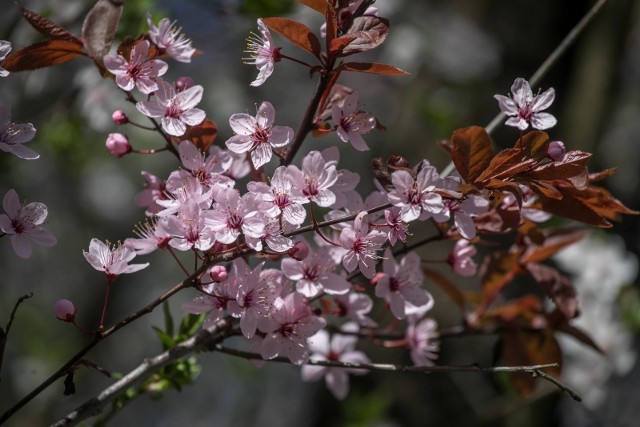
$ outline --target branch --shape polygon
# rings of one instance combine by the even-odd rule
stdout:
[[[554,367],[560,366],[556,363],[526,366],[506,366],[484,367],[476,365],[454,366],[412,366],[389,364],[367,363],[355,363],[324,360],[310,360],[305,364],[320,366],[340,368],[361,369],[371,371],[382,371],[405,372],[426,373],[424,374],[443,372],[478,372],[501,373],[528,373],[535,377],[540,377],[552,383],[575,400],[580,401],[582,400],[579,394],[571,388],[541,370]],[[213,350],[223,353],[250,360],[254,359],[263,360],[259,354],[224,347],[217,343]],[[270,362],[291,363],[288,358],[277,357],[265,361]]]
[[[102,412],[103,407],[127,390],[128,388],[145,380],[154,374],[157,370],[194,352],[209,349],[231,334],[231,322],[225,318],[210,327],[202,330],[197,334],[172,348],[156,356],[146,360],[118,381],[104,390],[97,396],[88,400],[72,412],[52,425],[52,427],[67,426],[72,426],[90,417]]]
[[[529,79],[529,82],[532,87],[538,84],[540,80],[544,77],[549,70],[566,52],[597,14],[608,0],[598,0],[576,25],[572,29],[550,54]],[[491,135],[498,125],[502,123],[506,116],[503,112],[497,114],[485,128],[486,132]],[[442,177],[450,175],[454,168],[453,162],[450,162],[441,173]]]
[[[8,339],[8,335],[15,317],[18,308],[24,300],[28,299],[34,296],[32,292],[19,298],[16,302],[10,315],[9,320],[4,330],[0,327],[0,374],[2,368],[4,352],[7,339]]]

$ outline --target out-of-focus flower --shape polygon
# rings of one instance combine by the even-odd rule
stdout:
[[[142,171],[141,174],[145,181],[144,185],[145,189],[138,193],[135,197],[135,204],[139,207],[146,208],[145,214],[148,216],[152,216],[161,211],[164,208],[155,202],[159,200],[163,200],[167,198],[165,194],[165,182],[156,176],[145,171]]]
[[[55,307],[55,312],[56,318],[62,321],[69,322],[74,322],[75,314],[77,313],[77,309],[72,302],[66,299],[61,299],[56,302]]]
[[[23,145],[34,137],[36,130],[33,125],[29,123],[21,124],[11,123],[11,107],[7,105],[0,105],[0,151],[9,152],[23,159],[37,159],[40,155]]]
[[[254,87],[262,85],[273,72],[275,63],[281,60],[280,48],[275,46],[274,42],[269,30],[262,20],[258,18],[257,23],[261,36],[251,32],[247,40],[247,46],[245,51],[250,57],[243,58],[244,64],[254,64],[259,71],[258,77],[249,85]]]
[[[190,77],[186,76],[182,76],[177,79],[175,83],[176,91],[181,92],[189,88],[194,86],[195,84],[194,80]]]
[[[250,152],[252,161],[256,169],[270,161],[273,148],[283,147],[289,144],[293,138],[294,132],[292,128],[285,126],[274,126],[275,110],[271,103],[264,101],[260,106],[255,117],[245,113],[238,113],[231,116],[229,122],[232,129],[236,134],[227,140],[225,143],[228,149],[236,153],[241,153]]]
[[[454,272],[462,276],[472,276],[476,274],[477,266],[471,257],[477,253],[475,246],[465,239],[459,239],[456,243],[448,259],[448,262],[451,266]]]
[[[0,230],[11,237],[12,246],[16,254],[22,258],[29,258],[32,253],[32,249],[31,242],[44,246],[51,246],[55,245],[57,241],[54,235],[50,232],[42,227],[48,213],[47,208],[43,203],[33,202],[24,205],[20,203],[18,195],[16,191],[11,189],[4,195],[3,202],[3,206],[5,213],[0,215]]]
[[[354,92],[345,98],[342,108],[336,105],[332,106],[332,119],[337,127],[336,131],[340,139],[344,142],[350,142],[355,149],[359,151],[367,151],[369,148],[361,135],[367,133],[376,127],[376,120],[371,114],[357,110],[358,100],[358,94]]]
[[[154,44],[160,49],[160,53],[165,53],[177,61],[187,63],[191,62],[191,58],[195,52],[190,39],[186,37],[181,28],[176,26],[174,21],[173,24],[167,17],[160,20],[156,28],[150,15],[148,15],[147,20],[149,28],[149,37]]]
[[[123,245],[111,245],[94,238],[90,241],[89,251],[83,251],[83,255],[93,268],[104,273],[109,281],[113,281],[121,274],[128,274],[136,272],[147,267],[150,263],[138,264],[128,264],[136,256],[136,252]]]
[[[426,318],[418,322],[412,315],[407,318],[409,319],[405,337],[410,350],[410,356],[415,366],[430,366],[434,365],[434,360],[438,358],[439,342],[438,326],[436,321],[430,318]]]
[[[131,91],[135,86],[142,94],[148,94],[159,89],[156,79],[166,73],[168,66],[164,61],[149,58],[149,49],[150,45],[148,41],[143,40],[136,43],[133,47],[130,53],[130,57],[128,62],[122,55],[107,55],[103,58],[104,64],[108,71],[115,75],[116,84],[122,89],[126,91]]]
[[[165,229],[166,218],[161,218],[159,219],[147,220],[143,225],[138,225],[134,228],[134,232],[139,238],[128,238],[125,240],[124,245],[134,250],[138,255],[142,255],[151,253],[157,249],[167,249],[171,237]]]
[[[127,115],[121,110],[117,110],[113,112],[112,117],[114,124],[119,125],[123,125],[129,123],[129,120]]]
[[[157,79],[159,88],[155,94],[156,98],[151,101],[141,101],[136,104],[137,109],[143,114],[149,117],[161,117],[162,129],[168,134],[174,136],[182,136],[186,131],[186,125],[195,126],[203,122],[206,116],[205,111],[194,107],[202,100],[203,90],[203,86],[197,85],[178,93],[171,84],[161,79]]]
[[[12,49],[12,46],[10,42],[2,40],[0,40],[0,61],[3,61]],[[0,77],[5,77],[9,75],[9,72],[1,67],[0,68]]]
[[[119,158],[127,154],[133,150],[130,144],[127,136],[119,133],[110,133],[107,138],[105,145],[107,150],[111,155]]]
[[[295,243],[294,245],[287,253],[291,258],[297,261],[301,261],[307,258],[310,252],[309,245],[305,241],[301,240]]]
[[[551,141],[548,146],[547,151],[547,155],[551,160],[556,161],[562,161],[566,153],[566,149],[564,143],[560,141]]]
[[[338,307],[338,311],[337,315],[341,317],[348,317],[355,321],[362,326],[372,328],[377,327],[377,323],[367,315],[373,307],[373,301],[367,294],[358,292],[350,292],[346,295],[334,296],[334,300]]]
[[[494,98],[498,101],[500,110],[508,116],[512,116],[505,123],[506,125],[516,127],[523,131],[527,129],[529,125],[536,129],[543,130],[553,127],[558,122],[552,114],[541,112],[546,109],[553,103],[555,96],[555,90],[551,88],[538,95],[534,96],[528,81],[522,78],[517,78],[514,82],[511,88],[511,93],[509,97],[501,95],[494,95]]]

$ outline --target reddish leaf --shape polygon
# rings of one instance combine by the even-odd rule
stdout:
[[[452,154],[452,158],[457,170],[465,182],[475,182],[477,177],[481,175],[489,165],[493,156],[493,152],[490,139],[484,128],[476,126],[469,127],[455,130],[452,136],[452,141],[453,147]]]
[[[178,144],[185,139],[190,141],[203,152],[206,152],[216,139],[217,133],[217,126],[211,119],[207,119],[199,125],[191,127],[187,130],[186,134],[172,141]]]
[[[527,159],[524,157],[522,149],[510,148],[501,151],[494,156],[488,166],[476,180],[476,182],[485,182],[493,179],[504,180],[509,179],[531,168],[537,161],[533,159]]]
[[[548,259],[555,254],[566,247],[587,237],[590,232],[584,229],[569,228],[567,229],[560,229],[549,231],[546,230],[542,232],[542,241],[534,243],[529,240],[527,242],[527,248],[520,259],[520,263],[536,263]]]
[[[560,310],[557,309],[548,315],[548,322],[551,328],[555,329],[555,330],[566,334],[572,336],[584,344],[590,347],[599,353],[605,355],[605,351],[585,332],[580,329],[569,324],[568,320]]]
[[[540,196],[558,200],[562,199],[562,193],[551,185],[544,182],[539,181],[535,181],[530,181],[521,182],[528,186],[535,192],[540,195]]]
[[[82,30],[82,39],[89,55],[97,62],[101,64],[103,56],[109,52],[123,9],[123,0],[98,0],[84,19]]]
[[[388,35],[389,25],[388,20],[378,17],[369,15],[354,18],[351,26],[345,35],[337,38],[331,44],[333,54],[338,52],[340,56],[345,56],[374,49],[383,43]]]
[[[295,45],[319,58],[321,55],[321,49],[320,42],[310,29],[304,25],[296,21],[285,18],[272,17],[270,18],[262,18],[263,21],[270,29],[286,38]]]
[[[558,308],[564,315],[567,319],[571,319],[575,317],[579,314],[579,305],[576,292],[570,280],[566,277],[562,275],[554,268],[543,264],[527,263],[525,266],[526,269],[541,287],[544,291],[554,302]]]
[[[325,13],[328,7],[329,3],[325,0],[296,0],[300,3],[303,4],[316,11],[323,15],[325,15]]]
[[[595,201],[589,201],[592,197],[591,186],[588,190],[578,191],[573,188],[563,187],[556,184],[556,188],[561,192],[563,196],[561,200],[542,198],[539,201],[545,211],[559,216],[576,220],[588,224],[606,228],[611,227],[611,223],[594,209],[591,204],[597,202],[597,196]],[[612,205],[610,215],[617,215],[616,210]],[[610,200],[616,200],[609,196],[609,203],[616,204]]]
[[[529,157],[534,157],[540,159],[546,156],[546,154],[549,142],[549,136],[545,132],[537,131],[532,131],[525,134],[520,138],[518,140],[514,148],[522,149],[525,154]]]
[[[512,366],[534,365],[554,363],[560,363],[562,360],[562,354],[558,343],[554,336],[552,331],[548,330],[537,332],[527,332],[521,331],[504,333],[501,338],[501,357],[505,365]],[[520,395],[524,397],[529,396],[535,388],[536,384],[535,378],[531,374],[525,373],[511,373],[510,376],[512,383]],[[545,372],[557,378],[561,375],[561,367],[544,368]]]
[[[487,255],[484,259],[479,272],[481,278],[483,291],[483,302],[477,312],[482,313],[491,304],[499,293],[520,271],[520,267],[518,263],[518,256],[516,253],[502,252],[495,252]]]
[[[504,206],[503,204],[499,204],[496,208],[475,217],[474,220],[477,229],[479,233],[485,232],[490,233],[503,233],[512,231],[516,229],[520,223],[520,208],[515,204],[508,206]]]
[[[26,8],[21,5],[22,16],[29,22],[32,27],[45,36],[50,39],[58,39],[70,41],[82,46],[82,41],[78,38],[59,25]]]
[[[592,155],[592,154],[580,151],[569,151],[565,156],[562,161],[557,162],[551,161],[536,167],[522,176],[528,179],[539,180],[569,179],[567,178],[575,177],[586,171],[586,164]]]
[[[0,66],[12,72],[32,70],[64,63],[69,61],[77,57],[86,55],[81,46],[74,42],[63,40],[50,40],[33,44],[11,54],[0,64]]]
[[[602,171],[590,174],[589,175],[589,181],[592,182],[596,182],[604,179],[608,177],[613,175],[616,171],[618,167],[612,167],[614,168],[609,168]]]
[[[326,30],[326,43],[327,51],[331,53],[336,53],[340,50],[335,50],[331,48],[334,40],[337,36],[338,26],[338,19],[334,8],[327,5],[325,14]],[[343,45],[339,48],[342,49]]]
[[[368,73],[384,75],[408,75],[409,73],[405,71],[387,64],[377,63],[365,63],[349,62],[349,63],[340,64],[339,68],[345,71],[361,72]]]
[[[621,220],[621,214],[631,214],[636,215],[640,212],[629,209],[621,202],[613,197],[608,191],[603,188],[594,186],[590,186],[586,190],[576,191],[573,193],[576,198],[593,210],[598,214],[607,219],[617,221]]]
[[[510,330],[521,329],[538,329],[547,322],[544,316],[544,307],[539,298],[533,295],[528,295],[514,300],[510,300],[507,304],[491,309],[482,317],[481,322],[493,324],[493,328]]]
[[[458,286],[446,277],[437,271],[433,270],[423,267],[423,271],[426,277],[432,281],[442,289],[458,306],[463,312],[465,308],[466,298],[464,294],[458,287]]]

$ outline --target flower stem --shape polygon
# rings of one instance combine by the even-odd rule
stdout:
[[[106,314],[106,310],[108,305],[110,295],[111,285],[115,279],[116,278],[111,278],[107,277],[107,285],[105,298],[99,325],[97,331],[98,333],[102,331],[104,328],[104,322]]]

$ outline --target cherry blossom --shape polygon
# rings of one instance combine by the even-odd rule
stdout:
[[[350,283],[345,279],[339,275],[333,272],[336,264],[329,254],[329,247],[320,247],[302,261],[297,261],[291,258],[283,258],[281,265],[281,270],[289,279],[297,281],[296,286],[297,291],[309,298],[316,296],[323,291],[329,294],[346,294],[351,288]]]
[[[372,328],[377,327],[377,323],[366,315],[373,309],[373,300],[366,293],[354,292],[352,291],[345,295],[334,296],[334,300],[338,307],[338,311],[337,315],[341,317],[348,317],[362,326]]]
[[[228,149],[236,153],[241,153],[250,152],[251,159],[256,169],[269,162],[272,156],[272,150],[289,144],[293,138],[294,132],[292,128],[284,126],[274,126],[275,110],[271,103],[264,101],[260,106],[255,117],[245,113],[238,113],[231,116],[229,122],[232,129],[236,134],[230,138],[225,143]]]
[[[124,241],[124,245],[135,251],[137,255],[143,255],[151,253],[158,249],[166,249],[171,239],[171,235],[166,230],[166,218],[155,219],[145,221],[145,224],[139,224],[134,227],[134,233],[139,237],[135,238],[128,238]]]
[[[15,190],[11,189],[4,195],[3,202],[4,214],[0,214],[0,230],[7,235],[11,235],[11,242],[13,249],[18,256],[25,259],[30,257],[32,253],[32,249],[31,242],[44,246],[52,246],[56,244],[57,240],[53,234],[48,230],[44,229],[42,225],[46,219],[48,212],[47,208],[43,203],[35,202],[24,204],[20,203],[18,194]]]
[[[469,240],[461,239],[456,242],[447,262],[451,265],[454,272],[462,276],[472,276],[476,274],[477,266],[471,257],[477,253],[476,247],[467,241]]]
[[[145,214],[148,216],[152,216],[161,211],[164,208],[157,203],[157,201],[166,199],[165,190],[166,186],[165,182],[156,176],[146,171],[140,171],[145,181],[144,184],[145,189],[140,192],[136,195],[134,200],[136,205],[139,207],[146,208]]]
[[[169,243],[174,248],[184,251],[194,249],[205,251],[209,249],[213,246],[215,233],[210,227],[206,225],[201,209],[196,201],[192,199],[187,199],[185,203],[181,205],[176,215],[169,216],[167,217],[165,229],[172,237]]]
[[[444,199],[444,206],[446,208],[435,216],[436,221],[441,222],[445,222],[453,215],[455,225],[460,235],[466,239],[473,239],[476,235],[476,227],[472,217],[486,212],[489,208],[489,200],[481,196],[473,195],[466,195],[463,201],[452,199]]]
[[[338,181],[338,172],[333,162],[326,162],[320,152],[316,151],[312,151],[303,158],[301,169],[294,165],[290,165],[288,168],[290,178],[293,185],[293,194],[303,203],[307,201],[311,201],[322,207],[328,207],[333,205],[336,201],[336,196],[330,188]]]
[[[561,141],[550,141],[547,150],[547,155],[551,160],[556,161],[561,161],[564,159],[566,152],[565,144]]]
[[[325,326],[326,322],[323,318],[314,316],[305,298],[301,294],[293,292],[287,295],[282,302],[271,314],[272,323],[266,331],[267,333],[260,347],[260,352],[263,359],[271,359],[278,356],[287,357],[294,364],[300,365],[306,363],[309,358],[309,351],[307,345],[307,339],[314,335]]]
[[[207,286],[206,295],[202,295],[195,298],[191,301],[182,304],[182,309],[189,313],[194,314],[209,313],[202,324],[203,328],[207,328],[213,325],[214,323],[223,318],[225,310],[229,308],[230,305],[234,306],[234,312],[237,307],[236,299],[238,294],[239,281],[237,279],[237,268],[234,267],[234,271],[227,280],[223,280],[219,282],[214,282]]]
[[[103,57],[104,64],[108,71],[115,75],[116,84],[122,89],[126,91],[131,91],[135,86],[142,94],[149,94],[158,90],[158,84],[155,80],[166,73],[168,66],[164,61],[150,58],[149,54],[150,42],[143,40],[136,43],[131,50],[129,60],[125,59],[122,55],[107,55]]]
[[[303,223],[306,217],[306,212],[303,206],[294,199],[292,192],[292,184],[289,178],[287,167],[281,166],[276,169],[271,180],[271,186],[261,182],[251,182],[246,186],[250,192],[258,196],[261,202],[258,208],[268,216],[273,218],[282,216],[282,219],[291,224],[295,225],[299,225]]]
[[[330,339],[328,331],[321,330],[309,340],[309,349],[312,351],[310,359],[317,361],[331,361],[349,363],[370,363],[369,358],[361,351],[354,350],[357,343],[357,336],[334,334]],[[348,374],[362,375],[367,373],[367,370],[352,368],[345,368],[311,365],[304,365],[301,369],[301,373],[303,381],[316,381],[323,377],[328,388],[337,399],[343,400],[347,396],[349,389],[349,381]],[[342,330],[350,332],[357,332],[358,328],[355,323],[349,323],[342,326]]]
[[[155,99],[150,101],[141,101],[136,104],[136,108],[143,114],[149,117],[162,117],[162,129],[168,134],[174,136],[182,136],[186,131],[188,126],[196,126],[203,122],[206,116],[204,111],[195,107],[202,99],[203,91],[203,87],[198,84],[181,92],[177,93],[173,85],[159,78],[157,79],[159,88],[155,94]]]
[[[389,305],[394,316],[399,319],[404,319],[406,315],[405,310],[405,302],[408,302],[415,306],[426,306],[431,307],[434,302],[430,293],[420,287],[424,279],[420,264],[420,259],[415,252],[411,252],[401,259],[400,263],[396,262],[393,255],[388,248],[385,252],[383,264],[383,273],[379,274],[374,281],[376,285],[375,293],[377,297],[385,299]]]
[[[181,206],[189,201],[195,201],[201,209],[208,209],[212,202],[214,189],[202,185],[198,178],[188,174],[180,173],[180,171],[173,171],[166,183],[165,198],[156,200],[155,203],[165,208],[157,213],[158,216],[167,216],[175,214],[179,210]],[[222,186],[219,188],[227,188]]]
[[[401,216],[401,210],[395,206],[394,208],[385,210],[384,215],[386,226],[389,227],[388,235],[387,237],[391,245],[394,246],[398,240],[405,242],[409,232],[408,225],[402,221]]]
[[[4,60],[11,50],[12,46],[10,42],[2,40],[0,40],[0,61],[4,61]],[[1,67],[0,68],[0,77],[5,77],[9,75],[8,71]]]
[[[136,252],[121,244],[112,245],[93,238],[90,243],[89,247],[89,251],[83,251],[83,255],[93,268],[104,273],[109,281],[113,281],[121,274],[128,274],[136,272],[149,266],[149,263],[139,264],[128,264],[136,257]]]
[[[440,348],[438,339],[439,335],[437,322],[429,317],[419,321],[414,316],[409,316],[405,337],[410,350],[411,359],[416,366],[434,366],[434,360],[438,358],[438,353]]]
[[[436,188],[440,183],[440,179],[436,169],[432,166],[426,165],[417,173],[415,180],[408,171],[402,170],[397,170],[392,173],[392,181],[394,188],[389,192],[388,197],[390,203],[400,208],[400,214],[402,221],[409,222],[419,219],[423,220],[441,212],[444,208],[442,197],[434,192]]]
[[[175,22],[172,23],[167,17],[160,20],[157,27],[154,24],[150,15],[147,15],[147,21],[149,29],[148,33],[150,40],[159,48],[161,53],[166,53],[171,57],[177,61],[185,63],[191,62],[191,58],[195,52],[191,40],[184,35],[181,28],[177,27]]]
[[[361,135],[371,131],[376,125],[376,120],[371,114],[357,110],[358,95],[355,91],[345,98],[342,108],[334,104],[332,110],[332,119],[337,127],[336,130],[339,137],[343,142],[350,142],[355,149],[359,151],[367,151],[369,148]]]
[[[39,154],[24,146],[25,143],[33,139],[36,130],[31,123],[17,124],[11,122],[11,107],[7,105],[0,105],[0,151],[11,153],[20,158],[30,160],[39,158]]]
[[[212,186],[221,182],[229,184],[231,179],[223,175],[232,165],[233,160],[230,154],[217,147],[212,147],[208,156],[206,156],[190,141],[182,141],[178,149],[181,161],[183,166],[190,171],[192,175],[198,178],[203,185]]]
[[[261,238],[264,232],[265,222],[258,214],[257,207],[257,203],[254,195],[247,193],[241,197],[236,190],[228,188],[223,188],[219,192],[212,210],[203,213],[206,222],[216,233],[215,237],[217,241],[225,244],[234,243],[240,234],[244,234],[254,238]]]
[[[552,114],[541,112],[546,109],[553,103],[555,96],[555,90],[551,88],[538,95],[534,96],[528,81],[522,78],[517,78],[514,82],[511,88],[511,93],[509,97],[501,95],[494,95],[494,98],[498,101],[500,110],[508,116],[512,116],[505,123],[506,125],[516,127],[523,131],[527,129],[529,125],[536,129],[543,130],[553,127],[558,122]]]
[[[254,269],[246,272],[243,276],[238,278],[240,284],[238,288],[237,304],[240,308],[240,312],[236,313],[236,317],[240,317],[240,327],[245,338],[249,339],[253,337],[257,328],[264,329],[264,319],[266,319],[274,308],[275,303],[282,291],[282,287],[277,281],[271,280],[266,280],[261,274],[264,263],[262,263]],[[240,258],[237,262],[244,262]]]
[[[132,151],[132,148],[126,135],[118,133],[110,133],[107,138],[106,142],[106,146],[107,150],[111,155],[119,158]]]
[[[55,312],[56,318],[62,321],[67,322],[74,322],[75,315],[78,311],[71,301],[66,299],[59,299],[55,304]]]
[[[386,240],[386,236],[383,232],[376,230],[369,231],[368,216],[366,212],[361,212],[356,218],[354,222],[354,228],[347,228],[343,229],[340,235],[340,243],[347,251],[343,257],[343,266],[349,272],[353,272],[357,266],[365,277],[370,279],[374,277],[375,273],[375,265],[378,257],[376,253],[381,247]]]
[[[272,250],[279,253],[285,252],[291,249],[294,244],[293,240],[282,235],[283,231],[280,222],[278,218],[271,218],[264,216],[259,218],[264,222],[264,229],[262,235],[258,238],[247,235],[245,235],[245,241],[251,248],[257,251],[263,251],[263,241]],[[287,228],[287,223],[283,224]]]
[[[247,40],[247,46],[245,52],[250,56],[247,58],[243,58],[245,64],[254,64],[260,72],[254,81],[250,85],[256,87],[262,85],[273,72],[275,63],[281,60],[280,48],[275,46],[274,42],[269,30],[262,20],[258,18],[257,23],[261,36],[251,32]]]

